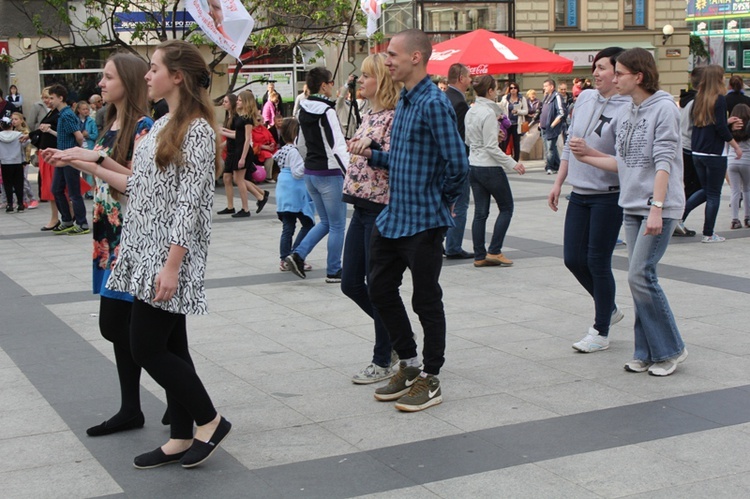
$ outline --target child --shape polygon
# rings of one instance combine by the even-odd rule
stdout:
[[[739,145],[743,152],[742,157],[738,159],[735,151],[729,147],[728,158],[728,168],[727,173],[729,178],[731,190],[731,204],[732,214],[731,229],[739,229],[743,226],[739,218],[740,201],[744,198],[745,202],[744,211],[744,226],[750,228],[750,107],[744,104],[737,104],[732,111],[731,116],[740,118],[743,125],[741,129],[732,131],[732,135]]]
[[[23,146],[24,151],[23,174],[23,182],[24,204],[27,209],[38,209],[39,201],[35,199],[34,195],[27,177],[30,162],[31,146],[31,142],[26,142]],[[25,135],[29,135],[30,131],[23,115],[19,112],[14,112],[11,117],[11,123],[14,130],[20,132]]]
[[[3,117],[0,121],[0,165],[2,173],[2,179],[7,201],[7,205],[6,212],[11,214],[14,210],[13,203],[13,193],[15,192],[18,204],[17,211],[20,213],[24,211],[23,197],[23,166],[24,154],[23,147],[19,139],[23,134],[12,129],[11,119],[7,117]]]
[[[291,270],[284,258],[290,255],[303,239],[314,225],[314,210],[312,200],[308,192],[303,178],[304,174],[304,161],[295,145],[299,129],[298,121],[294,118],[286,118],[281,125],[279,132],[286,145],[273,155],[280,168],[276,190],[277,206],[277,214],[283,225],[280,241],[280,271],[287,271]],[[295,232],[297,218],[301,223],[302,227],[292,246],[292,238]],[[305,263],[305,271],[312,270],[311,266]]]

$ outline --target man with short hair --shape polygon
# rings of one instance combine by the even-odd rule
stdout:
[[[61,222],[52,232],[56,235],[66,234],[75,235],[86,234],[90,232],[87,221],[85,205],[80,190],[80,172],[69,164],[63,167],[55,168],[52,187],[55,202],[61,217]],[[51,106],[59,111],[57,129],[55,133],[57,137],[57,149],[62,150],[82,146],[84,141],[79,124],[80,120],[66,103],[67,89],[58,83],[49,88]],[[39,127],[44,132],[50,131],[49,126],[44,124]],[[71,215],[68,200],[68,196],[73,206],[74,215]]]
[[[446,228],[453,225],[452,210],[468,174],[468,161],[464,144],[457,130],[456,115],[447,97],[427,76],[426,65],[432,51],[429,37],[421,30],[411,29],[396,34],[390,41],[385,62],[394,81],[404,83],[394,117],[389,151],[385,152],[374,142],[362,152],[373,166],[389,169],[390,201],[378,216],[371,240],[371,271],[368,277],[370,297],[390,334],[394,349],[400,358],[400,369],[387,385],[376,389],[375,398],[382,401],[396,400],[396,409],[410,412],[422,410],[442,402],[441,383],[437,377],[444,362],[446,327],[439,276],[442,264],[442,242]],[[423,365],[421,369],[411,324],[399,291],[406,268],[411,271],[413,286],[412,305],[424,330]]]
[[[543,84],[544,94],[540,118],[540,129],[543,140],[546,164],[545,165],[545,170],[548,175],[555,173],[559,170],[560,162],[559,151],[557,145],[558,138],[562,132],[565,115],[564,107],[561,96],[555,90],[555,81],[551,79],[546,79]]]
[[[467,176],[453,210],[454,226],[447,229],[445,243],[445,254],[447,259],[471,259],[475,256],[473,252],[463,251],[462,246],[470,197],[470,183]],[[468,89],[471,84],[471,76],[468,67],[458,62],[450,66],[448,73],[448,88],[445,93],[451,103],[457,118],[457,128],[461,139],[465,144],[465,117],[469,109],[465,96]],[[466,151],[468,159],[468,145]]]

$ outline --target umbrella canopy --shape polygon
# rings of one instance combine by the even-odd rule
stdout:
[[[449,67],[455,63],[461,63],[468,67],[472,75],[495,74],[544,73],[570,73],[573,69],[573,61],[525,42],[480,29],[434,45],[427,67],[427,73],[435,75],[447,75]]]

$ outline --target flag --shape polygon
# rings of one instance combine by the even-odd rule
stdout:
[[[381,5],[386,1],[384,0],[361,0],[361,7],[368,19],[366,32],[368,37],[377,31],[377,22],[382,13]]]
[[[186,0],[185,5],[187,10],[208,38],[223,50],[238,59],[239,59],[246,42],[254,26],[254,20],[245,8],[240,0]]]

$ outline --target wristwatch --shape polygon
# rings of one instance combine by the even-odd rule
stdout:
[[[99,155],[99,157],[96,161],[96,164],[101,165],[106,158],[108,157],[104,150],[101,150],[101,149],[97,151]]]
[[[663,209],[663,202],[659,201],[653,201],[652,200],[651,205],[659,209]]]

